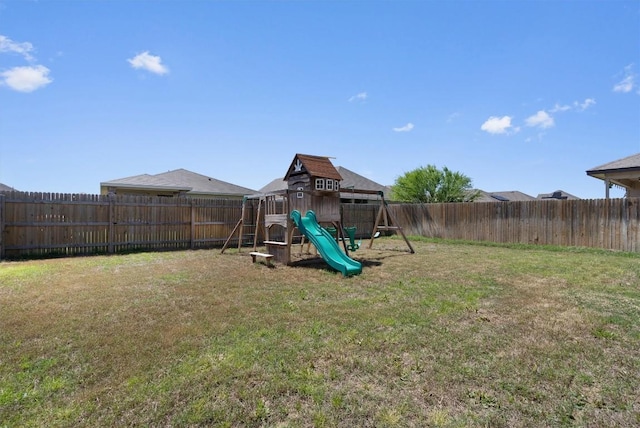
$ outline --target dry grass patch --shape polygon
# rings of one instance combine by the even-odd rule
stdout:
[[[246,252],[195,251],[0,263],[0,426],[450,426],[634,426],[640,423],[637,387],[640,382],[640,257],[630,254],[523,247],[519,248],[415,241],[416,255],[405,254],[401,240],[378,239],[373,250],[362,249],[352,255],[364,263],[363,274],[345,279],[320,261],[272,268],[253,262]]]

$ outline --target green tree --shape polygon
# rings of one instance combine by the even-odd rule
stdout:
[[[397,178],[392,188],[392,199],[398,201],[416,203],[464,202],[473,200],[479,196],[479,192],[472,189],[472,180],[464,174],[452,171],[445,167],[440,171],[435,165],[429,165],[426,167],[421,167],[408,172]]]

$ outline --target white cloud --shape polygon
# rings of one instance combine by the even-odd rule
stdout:
[[[14,90],[21,92],[31,92],[43,87],[52,82],[52,79],[48,77],[50,71],[47,67],[40,65],[30,66],[15,67],[0,73],[1,80],[0,82]]]
[[[510,116],[506,116],[500,117],[492,116],[486,121],[481,125],[481,130],[485,131],[491,134],[504,134],[512,132],[518,132],[519,128],[512,126],[511,122],[512,118]]]
[[[548,112],[552,113],[562,112],[574,110],[579,111],[583,111],[587,109],[596,104],[595,99],[591,98],[586,98],[583,102],[578,101],[574,101],[571,105],[561,105],[557,103]]]
[[[573,108],[569,105],[561,105],[557,103],[556,103],[554,107],[548,111],[552,112],[550,113],[562,112],[567,111],[572,109]]]
[[[536,114],[531,116],[527,118],[525,122],[527,126],[534,127],[539,127],[543,129],[546,129],[554,126],[554,120],[548,113],[542,110],[536,113]]]
[[[562,105],[557,103],[553,107],[553,108],[549,110],[549,113],[562,113],[562,112],[575,110],[576,111],[584,111],[590,107],[595,105],[597,101],[592,98],[585,98],[585,101],[575,101],[571,104],[566,104]]]
[[[398,132],[407,132],[411,131],[414,127],[415,126],[411,123],[407,123],[407,124],[401,127],[393,128],[393,131]]]
[[[573,103],[579,111],[583,111],[592,106],[596,104],[596,103],[595,99],[591,98],[587,98],[581,103],[577,101]]]
[[[165,74],[169,72],[168,68],[164,65],[162,63],[161,57],[159,56],[150,55],[148,51],[146,51],[140,54],[139,54],[134,57],[127,60],[131,65],[135,69],[142,69],[150,72],[156,74],[161,75]]]
[[[458,112],[454,112],[447,117],[446,123],[452,123],[462,115]]]
[[[29,53],[34,50],[33,45],[29,42],[16,42],[3,35],[0,35],[0,52],[18,53],[18,54],[22,55],[25,60],[29,61],[33,61],[34,57]]]
[[[614,85],[613,90],[614,92],[627,93],[632,91],[636,86],[636,80],[635,82],[637,76],[633,73],[632,68],[632,63],[624,68],[622,73],[623,77],[619,82]]]
[[[349,102],[360,101],[365,101],[367,98],[367,92],[361,92],[357,94],[353,96],[351,96],[348,100]]]

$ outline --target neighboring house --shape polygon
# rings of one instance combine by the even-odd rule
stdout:
[[[392,189],[388,186],[385,186],[378,183],[339,165],[337,169],[343,179],[341,183],[341,198],[343,202],[365,203],[380,200],[379,196],[374,194],[357,194],[350,192],[351,189],[383,192],[384,197],[389,200]]]
[[[0,192],[3,191],[14,191],[17,190],[4,184],[0,183]]]
[[[342,202],[349,203],[347,202],[364,203],[379,201],[379,196],[374,194],[356,194],[351,191],[353,189],[359,190],[382,191],[385,197],[389,197],[390,192],[390,188],[375,182],[350,170],[339,165],[336,169],[342,179],[340,182],[340,197]],[[288,188],[287,181],[278,177],[259,190],[260,193],[265,194],[276,193],[284,190]]]
[[[536,198],[526,194],[519,191],[510,191],[490,192],[486,192],[482,190],[478,190],[479,196],[472,202],[497,202],[520,201],[525,201],[536,200]]]
[[[589,176],[603,180],[605,185],[605,197],[609,199],[609,188],[613,185],[626,189],[626,197],[640,197],[640,153],[604,164],[586,171]]]
[[[288,189],[288,185],[286,181],[282,178],[276,178],[266,185],[260,189],[259,189],[258,193],[263,194],[268,194],[277,193]]]
[[[256,191],[183,169],[179,169],[155,175],[144,174],[136,176],[118,179],[100,183],[100,194],[119,194],[142,195],[170,197],[181,196],[204,198],[223,198],[242,199],[245,195],[254,194]]]
[[[580,199],[580,198],[561,190],[556,190],[555,192],[549,193],[538,194],[537,199],[547,199],[568,200],[566,199],[575,200]]]

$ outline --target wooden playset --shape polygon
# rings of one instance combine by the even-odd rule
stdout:
[[[291,252],[293,243],[298,237],[294,232],[304,228],[295,222],[291,213],[298,212],[303,216],[311,210],[317,223],[335,232],[335,241],[342,244],[344,254],[348,256],[349,250],[354,251],[358,246],[354,241],[355,229],[343,228],[340,206],[340,183],[342,178],[328,157],[300,154],[296,154],[288,169],[284,179],[287,184],[286,189],[268,194],[256,196],[259,200],[256,221],[252,258],[263,257],[269,262],[271,258],[278,263],[291,264]],[[368,248],[372,248],[375,237],[382,231],[391,230],[401,234],[412,254],[414,250],[401,228],[390,213],[382,192],[367,190],[349,189],[349,193],[360,194],[378,194],[381,202]],[[222,248],[223,253],[233,236],[238,232],[238,249],[242,243],[243,229],[245,222],[245,204],[243,203],[242,216]],[[262,228],[264,235],[264,243],[267,253],[260,253],[256,251],[262,214],[264,217],[264,224]],[[300,235],[300,244],[304,244],[305,234]],[[316,247],[322,243],[315,242]],[[307,236],[310,241],[314,238]]]

